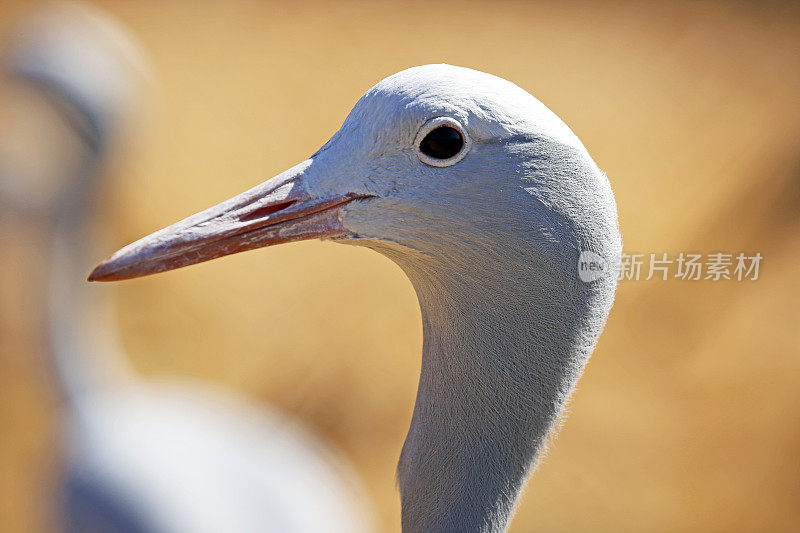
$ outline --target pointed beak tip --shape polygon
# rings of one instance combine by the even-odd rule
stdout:
[[[105,281],[102,270],[103,264],[101,264],[94,268],[88,276],[86,280],[90,282],[101,281]]]
[[[113,281],[121,278],[115,276],[115,269],[111,268],[110,269],[109,260],[107,259],[98,264],[87,277],[87,281],[92,282],[100,282]]]

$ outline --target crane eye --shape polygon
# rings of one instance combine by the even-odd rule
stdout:
[[[429,165],[439,167],[451,166],[461,160],[467,153],[471,145],[469,137],[459,122],[449,117],[438,117],[428,121],[418,132],[415,142],[420,160]]]
[[[463,139],[459,131],[454,128],[447,126],[439,126],[427,134],[420,143],[420,151],[424,154],[437,159],[448,159],[458,154],[463,146]]]

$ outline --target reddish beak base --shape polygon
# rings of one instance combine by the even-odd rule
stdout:
[[[351,194],[338,197],[317,199],[309,197],[300,180],[302,173],[301,165],[225,202],[150,235],[123,248],[98,265],[88,277],[88,281],[114,281],[139,277],[175,269],[243,251],[289,242],[318,238],[341,238],[350,234],[340,223],[341,208],[346,204],[367,195]]]

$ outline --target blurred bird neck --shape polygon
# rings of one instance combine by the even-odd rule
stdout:
[[[546,302],[552,292],[523,277],[515,284],[510,277],[497,281],[449,273],[444,276],[407,269],[420,300],[424,337],[421,375],[413,417],[398,468],[404,532],[439,531],[501,532],[506,528],[527,475],[537,459],[588,356],[591,347],[581,343],[581,324],[565,318],[561,301]]]
[[[48,339],[48,348],[56,380],[66,401],[73,403],[86,393],[118,381],[127,374],[127,368],[121,357],[116,337],[116,330],[110,319],[110,302],[97,293],[102,290],[88,284],[84,279],[91,265],[92,205],[93,194],[90,189],[96,185],[96,179],[78,180],[60,204],[52,229],[49,258],[50,272],[44,311],[44,338]],[[100,171],[96,160],[89,155],[82,170],[88,177],[95,178]]]

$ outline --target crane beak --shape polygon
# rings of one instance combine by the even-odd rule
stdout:
[[[317,238],[336,238],[348,236],[348,232],[340,222],[340,210],[345,204],[368,195],[354,193],[342,195],[313,195],[309,193],[306,181],[313,160],[308,160],[241,194],[141,239],[123,248],[99,264],[88,277],[88,281],[114,281],[139,277],[175,269],[243,251],[289,242]]]

